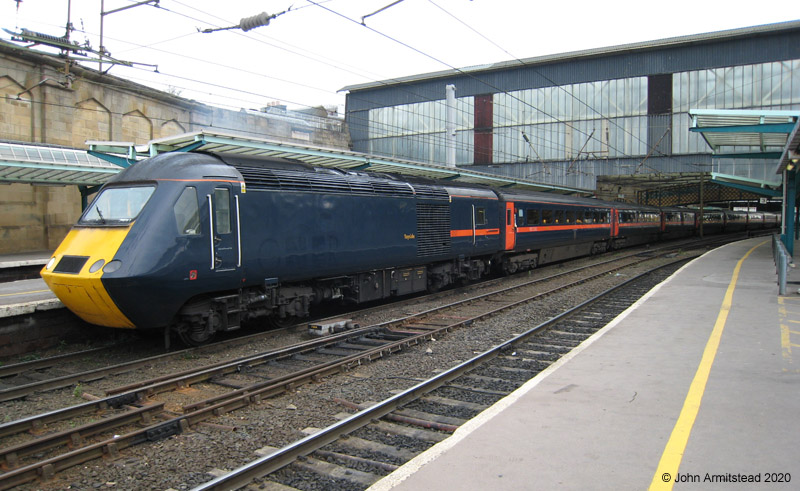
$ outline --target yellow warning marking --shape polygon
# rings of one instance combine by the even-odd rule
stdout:
[[[733,271],[732,278],[727,289],[714,327],[706,345],[698,368],[692,381],[681,411],[660,460],[650,485],[649,490],[671,490],[681,462],[692,428],[697,416],[705,389],[732,303],[733,295],[742,265],[745,260],[754,250],[768,241],[764,241],[751,248],[737,263]]]
[[[51,291],[48,289],[44,289],[46,290],[38,290],[25,292],[21,292],[5,294],[0,294],[0,297],[16,296],[30,294],[47,292]]]
[[[782,354],[783,357],[786,362],[791,363],[792,359],[792,347],[799,347],[791,343],[791,334],[793,333],[797,334],[797,331],[792,331],[784,321],[798,323],[795,321],[786,319],[787,313],[785,306],[786,297],[778,297],[780,323]]]

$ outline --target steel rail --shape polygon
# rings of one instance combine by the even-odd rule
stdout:
[[[258,333],[199,347],[193,347],[118,364],[32,383],[0,390],[0,402],[4,402],[22,398],[35,392],[66,387],[80,382],[100,379],[112,374],[129,371],[160,360],[184,356],[191,353],[201,352],[227,346],[237,346],[268,335],[274,335],[276,331],[274,330],[267,333]],[[42,362],[45,366],[50,361],[60,357],[52,357],[28,363],[33,364]],[[23,364],[16,364],[7,366],[10,370]],[[88,350],[81,353],[92,354],[96,350]],[[110,347],[96,349],[101,351]]]
[[[0,438],[28,431],[33,432],[43,429],[46,425],[74,417],[91,412],[111,408],[118,408],[124,405],[136,404],[138,398],[136,393],[129,393],[105,398],[76,405],[45,413],[39,414],[0,424]]]
[[[191,369],[109,389],[105,391],[106,396],[138,390],[141,396],[151,395],[208,380],[215,377],[240,371],[244,367],[253,367],[278,359],[315,350],[386,329],[409,324],[446,309],[460,306],[475,300],[554,279],[600,266],[631,258],[637,256],[634,254],[612,259],[558,273],[521,284],[472,297],[404,317],[383,322],[370,326],[361,327],[315,340],[254,355],[250,355],[209,365],[200,369]],[[611,270],[606,270],[602,274],[630,265],[629,263]],[[590,275],[585,280],[595,277]]]
[[[291,390],[302,384],[340,371],[359,364],[364,360],[370,360],[398,350],[459,326],[471,324],[475,321],[528,302],[541,296],[570,287],[565,285],[523,300],[519,300],[468,319],[464,319],[433,331],[413,335],[401,341],[372,349],[314,367],[268,382],[231,392],[228,397],[220,402],[209,400],[185,407],[185,414],[125,435],[87,446],[41,462],[0,474],[0,491],[42,477],[46,479],[67,468],[106,455],[115,456],[120,450],[145,441],[153,441],[182,432],[191,426],[227,412],[257,403],[263,398]],[[332,427],[345,430],[351,426],[356,430],[359,426],[352,421],[361,421],[351,417]],[[377,417],[371,407],[367,412],[367,421]],[[403,404],[409,402],[396,395],[391,399]],[[475,358],[459,366],[472,366]],[[414,394],[416,387],[402,394]],[[557,320],[565,316],[565,312],[550,321]],[[323,445],[337,438],[331,436]],[[116,397],[129,396],[133,393],[127,393]],[[611,290],[633,281],[629,280]],[[441,374],[434,379],[442,379]],[[603,276],[605,272],[594,276]],[[297,443],[305,442],[309,437]],[[587,305],[590,300],[580,305]]]
[[[451,382],[464,374],[497,357],[515,345],[560,321],[584,309],[590,305],[660,269],[689,260],[683,257],[682,259],[640,274],[528,330],[462,363],[381,402],[360,411],[328,427],[241,467],[229,473],[196,487],[191,491],[229,490],[243,487],[258,479],[289,465],[300,457],[308,455],[318,449],[378,419],[436,389]]]
[[[52,367],[56,364],[71,360],[77,359],[103,352],[109,348],[118,347],[119,345],[89,349],[35,360],[0,366],[0,378],[4,378],[20,374],[29,371]]]
[[[144,422],[149,424],[154,415],[163,411],[164,402],[149,405],[107,417],[95,422],[88,423],[84,425],[64,431],[43,436],[30,441],[7,447],[0,448],[0,462],[5,462],[4,467],[11,469],[17,467],[19,458],[37,452],[54,448],[60,446],[70,445],[77,446],[90,437],[113,429],[139,422]]]
[[[571,284],[563,285],[535,295],[506,303],[472,317],[465,318],[445,326],[409,336],[392,344],[355,354],[306,369],[279,379],[263,382],[212,397],[206,400],[184,406],[184,411],[191,411],[211,405],[217,412],[222,411],[226,412],[250,403],[255,403],[266,397],[270,397],[286,391],[291,390],[308,381],[318,379],[340,370],[384,356],[384,354],[398,351],[409,345],[418,344],[422,341],[462,326],[468,326],[476,321],[522,305],[543,297],[599,277],[605,276],[609,271],[604,272],[585,278]],[[505,294],[505,289],[500,291]],[[455,302],[459,305],[463,302]],[[681,261],[687,260],[683,257]]]

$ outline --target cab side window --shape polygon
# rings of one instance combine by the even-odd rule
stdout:
[[[227,234],[231,232],[230,203],[230,193],[229,189],[223,188],[215,188],[214,193],[214,210],[215,208],[214,220],[215,230],[217,234]]]
[[[197,191],[195,187],[191,186],[185,188],[176,202],[173,209],[176,221],[178,234],[183,235],[196,235],[200,233],[199,208],[198,209]]]

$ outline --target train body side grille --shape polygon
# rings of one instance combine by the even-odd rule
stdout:
[[[429,257],[449,253],[451,248],[450,229],[450,209],[449,204],[428,204],[418,203],[416,211],[417,215],[417,235],[418,257]]]

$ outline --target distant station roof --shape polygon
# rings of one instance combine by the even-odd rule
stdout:
[[[117,166],[89,154],[84,150],[48,145],[41,145],[6,142],[0,142],[0,182],[22,183],[52,185],[82,185],[91,186],[103,184],[121,169]]]
[[[140,158],[150,157],[165,152],[176,152],[199,151],[218,154],[230,154],[244,156],[281,158],[293,160],[316,166],[349,170],[391,173],[429,178],[462,183],[479,184],[504,188],[524,189],[564,194],[585,195],[594,194],[592,190],[564,187],[473,171],[463,167],[456,168],[365,154],[343,150],[308,146],[292,143],[280,142],[206,129],[199,131],[153,140],[144,146],[121,142],[87,142],[90,148],[89,153],[126,168]]]
[[[572,62],[580,58],[590,58],[683,45],[696,45],[700,43],[723,41],[728,39],[749,38],[777,31],[796,29],[800,24],[799,20],[705,33],[674,37],[651,41],[640,42],[561,53],[520,59],[516,59],[482,65],[450,69],[378,81],[349,85],[339,90],[351,92],[381,88],[464,75],[471,76],[484,76],[489,73],[523,67],[536,66],[567,61]]]

